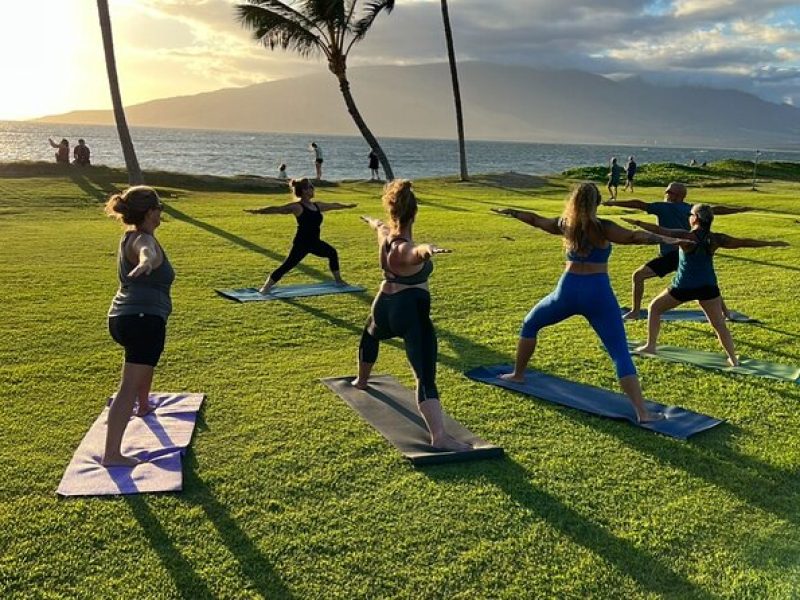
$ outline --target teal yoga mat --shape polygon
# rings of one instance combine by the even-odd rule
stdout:
[[[682,348],[670,346],[657,346],[656,354],[647,354],[636,352],[635,348],[643,343],[629,341],[629,347],[633,355],[657,358],[672,362],[695,365],[703,368],[716,370],[720,371],[800,383],[800,367],[789,366],[755,359],[740,358],[740,366],[734,368],[728,364],[724,354]]]
[[[707,319],[703,311],[699,309],[673,309],[663,313],[661,317],[661,321],[684,321],[707,322]],[[736,311],[731,311],[728,321],[747,323],[758,323],[759,321]],[[648,311],[642,308],[639,312],[639,318],[646,320],[648,317]],[[622,307],[620,311],[624,314],[631,310],[627,307]]]
[[[290,298],[347,293],[356,293],[366,291],[363,287],[351,285],[341,286],[337,285],[333,282],[318,282],[318,283],[283,286],[276,286],[267,294],[263,295],[259,293],[257,288],[242,288],[220,289],[215,290],[218,294],[228,299],[243,303],[248,302],[259,302]]]

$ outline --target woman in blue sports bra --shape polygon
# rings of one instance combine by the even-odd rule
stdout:
[[[385,186],[383,203],[388,219],[388,226],[379,220],[368,217],[361,217],[378,234],[379,260],[384,279],[372,306],[371,314],[362,334],[358,357],[358,377],[351,384],[362,390],[368,386],[368,379],[378,355],[380,341],[396,337],[403,337],[406,353],[417,382],[416,388],[417,404],[431,437],[431,445],[437,449],[460,451],[468,450],[472,447],[451,437],[444,428],[441,406],[436,381],[437,343],[436,333],[430,317],[431,302],[427,279],[433,270],[432,256],[450,251],[431,244],[414,244],[412,230],[417,210],[417,203],[410,180],[395,180]]]
[[[681,239],[677,271],[669,287],[652,300],[648,308],[648,336],[646,344],[636,349],[640,352],[655,353],[662,314],[688,301],[697,300],[716,333],[731,366],[738,366],[739,362],[735,352],[735,346],[726,323],[722,300],[713,263],[713,256],[718,248],[731,249],[749,247],[788,246],[787,242],[737,238],[711,231],[714,215],[713,208],[707,204],[697,204],[692,207],[689,217],[690,230],[664,228],[634,219],[623,219],[648,231]]]
[[[652,233],[627,230],[610,221],[597,218],[597,208],[601,201],[600,192],[594,184],[584,183],[576,186],[568,199],[561,218],[544,218],[532,212],[513,209],[492,210],[497,213],[513,217],[553,235],[562,236],[566,254],[566,267],[554,291],[535,305],[524,320],[518,343],[514,372],[500,377],[511,381],[524,383],[524,372],[535,350],[539,331],[543,328],[560,322],[574,315],[583,315],[601,339],[614,364],[620,385],[633,404],[639,423],[661,419],[663,415],[649,412],[644,403],[639,379],[630,355],[620,308],[611,286],[608,274],[608,260],[611,253],[611,243],[648,245],[665,242],[675,244],[676,240]]]

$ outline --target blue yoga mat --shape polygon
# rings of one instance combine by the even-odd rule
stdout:
[[[243,288],[221,289],[214,290],[223,297],[239,302],[258,302],[300,297],[347,293],[354,293],[366,291],[363,287],[350,285],[344,286],[337,285],[333,282],[321,282],[317,283],[292,285],[286,286],[276,286],[267,294],[263,295],[259,293],[257,288]]]
[[[683,321],[708,322],[704,312],[699,309],[673,309],[663,313],[661,317],[661,321]],[[730,316],[728,320],[733,322],[754,323],[758,323],[759,321],[736,311],[730,311]],[[648,311],[642,308],[639,312],[639,318],[646,320],[648,317]],[[624,314],[631,310],[627,307],[622,307],[620,311]]]
[[[466,376],[473,380],[512,390],[523,394],[593,414],[614,419],[626,420],[639,427],[660,433],[670,437],[685,440],[691,436],[719,425],[723,420],[696,413],[680,407],[663,405],[652,401],[646,401],[647,408],[654,412],[663,412],[668,418],[650,423],[638,424],[634,410],[626,396],[603,389],[567,380],[530,369],[526,370],[525,383],[519,384],[499,379],[500,374],[509,373],[513,368],[509,365],[496,365],[488,367],[478,367],[467,372]]]

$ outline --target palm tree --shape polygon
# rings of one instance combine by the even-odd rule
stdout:
[[[144,183],[144,178],[138,162],[128,126],[126,120],[120,92],[115,59],[110,14],[107,0],[97,0],[98,11],[103,42],[107,71],[115,119],[119,137],[128,173],[129,185],[139,185]]]
[[[292,50],[305,57],[320,53],[327,59],[329,71],[336,77],[348,111],[365,140],[378,157],[388,180],[395,178],[388,159],[358,110],[352,95],[346,72],[348,55],[354,44],[362,40],[381,11],[391,12],[395,4],[394,0],[370,0],[359,9],[359,0],[301,0],[294,2],[283,2],[279,0],[247,0],[246,4],[237,5],[238,16],[243,25],[253,31],[254,38],[271,50],[277,47]]]
[[[441,0],[441,7],[449,61],[455,105],[460,161],[460,176],[462,181],[468,181],[464,132],[462,108],[453,40],[452,32],[450,24],[447,0]]]

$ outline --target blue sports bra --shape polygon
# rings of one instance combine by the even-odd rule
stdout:
[[[578,263],[590,263],[607,264],[612,250],[612,245],[610,241],[608,246],[604,248],[598,247],[588,244],[584,247],[590,251],[584,256],[573,250],[566,251],[566,260]],[[562,231],[565,229],[563,219],[559,219],[558,224]]]

